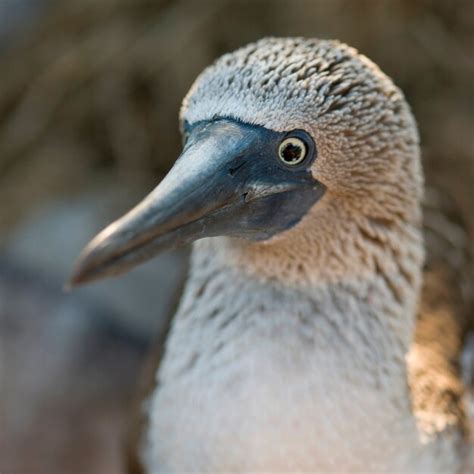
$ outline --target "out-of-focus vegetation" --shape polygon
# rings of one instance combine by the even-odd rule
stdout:
[[[169,311],[171,288],[177,287],[184,274],[182,254],[171,254],[152,269],[103,287],[89,300],[86,292],[70,298],[59,294],[59,287],[82,244],[110,219],[115,217],[158,182],[179,154],[180,142],[177,119],[180,103],[197,74],[220,54],[267,35],[337,38],[356,47],[380,65],[406,93],[419,122],[427,180],[442,185],[460,206],[474,246],[474,30],[474,2],[468,0],[134,0],[38,0],[33,19],[18,25],[0,50],[0,242],[5,245],[0,252],[0,471],[11,472],[106,474],[120,472],[120,440],[124,430],[127,405],[143,355],[143,344],[133,339],[138,334],[144,342],[157,313]],[[35,261],[34,272],[24,277],[25,264]],[[2,18],[0,25],[7,25],[10,18]]]

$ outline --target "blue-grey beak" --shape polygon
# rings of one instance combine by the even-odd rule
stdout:
[[[93,239],[82,252],[70,282],[72,286],[109,276],[121,274],[140,263],[149,259],[163,249],[178,246],[206,237],[224,235],[260,240],[266,239],[295,225],[324,193],[324,186],[313,178],[309,169],[314,157],[299,167],[291,169],[277,158],[278,147],[286,134],[225,119],[196,124],[190,131],[187,143],[181,155],[165,178],[142,202],[124,216],[110,225]],[[315,154],[314,144],[310,141],[308,152]]]

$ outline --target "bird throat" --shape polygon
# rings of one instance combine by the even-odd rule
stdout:
[[[193,255],[190,277],[170,334],[158,378],[159,385],[150,402],[150,426],[145,457],[151,471],[219,470],[223,471],[248,469],[295,470],[362,470],[402,469],[408,461],[387,455],[388,451],[399,453],[419,442],[408,396],[404,358],[407,350],[405,336],[397,331],[404,325],[395,322],[407,308],[392,308],[391,312],[366,298],[371,289],[376,295],[378,282],[360,281],[356,284],[322,285],[309,291],[301,291],[274,281],[266,281],[250,276],[237,267],[225,264],[216,254],[215,242],[209,241],[196,245]],[[380,439],[380,426],[393,426],[390,439]]]

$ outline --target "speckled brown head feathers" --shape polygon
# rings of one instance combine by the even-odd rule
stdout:
[[[323,282],[357,278],[367,272],[394,273],[393,269],[385,269],[388,260],[381,254],[385,252],[404,254],[398,261],[406,260],[407,268],[401,269],[407,281],[395,283],[393,275],[388,275],[389,285],[396,294],[406,284],[416,288],[422,259],[420,201],[423,190],[423,184],[416,124],[402,93],[377,66],[354,49],[335,41],[295,38],[267,38],[223,56],[199,76],[182,104],[181,119],[190,123],[222,117],[228,117],[280,131],[304,129],[314,137],[319,154],[312,168],[313,175],[328,188],[326,195],[295,228],[265,244],[250,246],[235,259],[240,263],[250,260],[248,269],[265,276],[281,278],[287,282],[311,279]],[[276,254],[280,256],[281,266],[274,270]]]
[[[193,122],[220,117],[231,117],[248,123],[261,125],[274,130],[304,129],[315,136],[319,152],[314,172],[331,188],[340,192],[373,192],[382,184],[398,188],[403,184],[405,188],[399,195],[419,200],[421,190],[420,182],[421,176],[418,155],[418,136],[416,126],[402,93],[377,66],[354,49],[335,41],[295,38],[267,38],[223,56],[199,76],[182,104],[181,119]]]

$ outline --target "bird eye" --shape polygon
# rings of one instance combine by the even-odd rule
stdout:
[[[287,165],[292,166],[298,165],[304,160],[306,156],[308,151],[307,146],[305,142],[299,138],[295,137],[290,137],[283,140],[280,145],[278,151],[278,155],[281,161]]]

